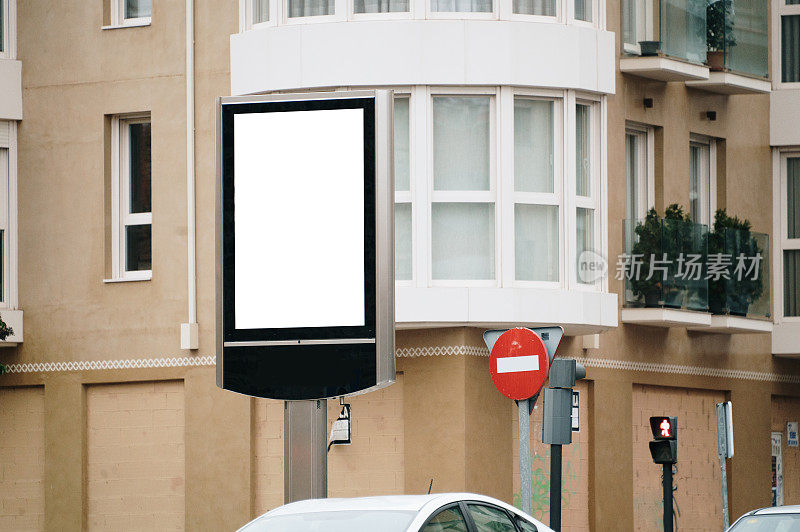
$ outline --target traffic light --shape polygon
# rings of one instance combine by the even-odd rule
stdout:
[[[660,416],[650,417],[650,425],[654,440],[648,443],[653,461],[657,464],[672,464],[677,463],[677,417]]]

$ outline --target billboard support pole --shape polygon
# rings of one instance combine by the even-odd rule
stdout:
[[[315,498],[327,498],[327,440],[326,436],[327,420],[326,412],[327,408],[326,400],[304,400],[302,401],[286,401],[284,412],[284,503]]]
[[[532,469],[530,449],[531,449],[530,434],[530,414],[529,405],[532,399],[518,400],[519,435],[520,477],[520,484],[521,510],[530,515],[532,512]]]

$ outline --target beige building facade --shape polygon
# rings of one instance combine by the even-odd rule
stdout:
[[[629,0],[476,1],[410,0],[387,8],[364,1],[199,0],[59,2],[0,0],[0,188],[2,243],[2,319],[13,329],[0,354],[0,505],[0,530],[232,530],[283,502],[283,403],[225,392],[215,386],[215,97],[229,95],[371,87],[395,89],[397,382],[384,390],[352,398],[353,442],[328,453],[328,496],[338,497],[427,492],[473,491],[519,505],[517,408],[491,384],[484,329],[556,324],[567,331],[558,353],[586,365],[588,378],[578,384],[581,426],[564,452],[563,530],[658,530],[661,512],[660,469],[648,456],[650,415],[677,415],[679,435],[676,492],[680,529],[708,530],[722,525],[722,506],[715,420],[715,403],[733,401],[735,456],[727,462],[731,518],[773,501],[771,434],[782,434],[783,504],[800,504],[800,449],[787,440],[787,423],[800,421],[800,264],[792,266],[800,235],[800,132],[787,117],[799,106],[779,32],[792,31],[794,8],[737,0],[737,45],[728,48],[722,71],[709,68],[705,36],[697,47],[690,0],[682,16]],[[670,204],[680,203],[706,243],[717,207],[751,222],[764,256],[761,293],[744,313],[709,309],[708,290],[678,287],[682,299],[669,301],[665,289],[653,302],[617,276],[619,256],[634,251],[632,231],[652,206],[661,219]],[[531,417],[535,517],[549,522],[549,447],[541,443],[541,405]],[[581,276],[587,251],[606,259],[608,274],[596,280]],[[330,400],[327,420],[336,419],[339,401]],[[660,42],[654,56],[641,43]]]

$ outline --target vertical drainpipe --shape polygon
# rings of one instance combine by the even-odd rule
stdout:
[[[187,227],[188,273],[188,323],[181,324],[180,337],[181,349],[196,350],[199,346],[197,315],[196,249],[196,205],[195,190],[196,186],[195,171],[195,132],[194,119],[195,115],[194,96],[194,0],[186,0],[186,144],[187,196]]]

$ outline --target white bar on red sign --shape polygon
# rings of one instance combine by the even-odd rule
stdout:
[[[528,371],[535,371],[539,370],[539,356],[519,356],[517,357],[505,357],[497,359],[497,373],[504,373]]]

